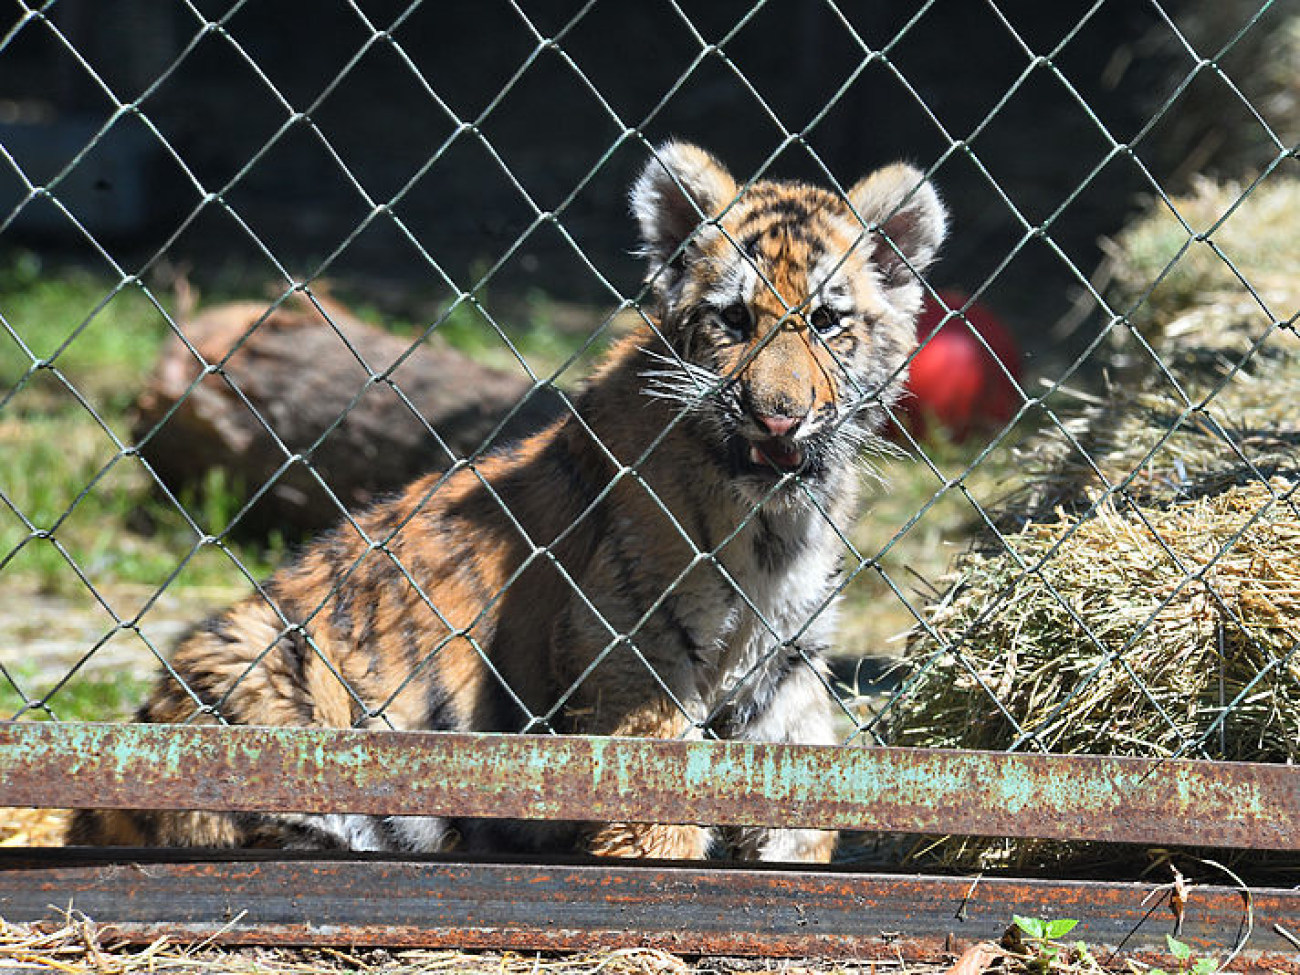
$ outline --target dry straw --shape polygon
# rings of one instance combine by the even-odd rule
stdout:
[[[144,947],[117,942],[110,926],[99,926],[71,911],[56,922],[41,927],[0,922],[0,972],[60,972],[72,975],[330,975],[353,972],[393,975],[733,975],[761,971],[779,971],[788,975],[875,975],[897,971],[920,975],[939,975],[949,968],[942,964],[906,964],[902,961],[865,962],[809,961],[803,963],[700,958],[689,961],[663,951],[640,947],[572,954],[465,952],[452,950],[320,949],[248,948],[229,950],[203,943],[187,946],[161,938]]]
[[[1066,753],[1209,756],[1240,760],[1287,761],[1300,758],[1300,520],[1287,503],[1295,484],[1276,477],[1267,484],[1251,484],[1164,508],[1119,510],[1108,500],[1087,518],[1068,515],[1029,527],[1009,540],[1021,563],[1042,568],[1025,573],[1012,557],[973,556],[965,562],[962,585],[934,610],[930,623],[954,648],[936,658],[910,693],[898,742],[948,747],[1037,748]]]
[[[912,745],[1287,762],[1300,758],[1300,406],[1300,340],[1294,327],[1300,296],[1300,183],[1274,179],[1243,196],[1242,187],[1204,184],[1174,206],[1196,233],[1212,229],[1207,242],[1194,240],[1162,204],[1123,235],[1116,245],[1119,307],[1148,292],[1125,343],[1111,348],[1107,386],[1100,400],[1023,447],[1023,468],[1036,473],[1000,515],[1001,538],[984,538],[958,561],[954,583],[909,644],[911,671],[892,715],[894,742]],[[1007,859],[1021,866],[1070,854],[1058,845],[964,842],[939,846],[944,860],[967,868]]]

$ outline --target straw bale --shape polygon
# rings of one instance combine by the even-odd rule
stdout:
[[[1208,757],[1258,761],[1300,760],[1300,519],[1295,510],[1297,482],[1276,478],[1158,509],[1121,508],[1108,500],[1089,518],[1067,515],[1030,526],[1009,541],[1027,572],[1011,557],[972,560],[961,583],[932,613],[928,623],[949,649],[932,649],[898,712],[897,744],[949,747],[1036,748],[1065,753]]]
[[[1300,181],[1275,178],[1252,187],[1199,181],[1192,196],[1173,200],[1174,211],[1161,202],[1117,240],[1116,288],[1110,307],[1127,314],[1127,324],[1116,325],[1102,354],[1107,383],[1097,403],[1065,412],[1061,427],[1050,425],[1019,448],[1020,466],[1029,476],[1002,513],[1001,525],[1012,529],[1053,515],[1057,507],[1084,508],[1102,494],[1120,487],[1138,501],[1155,504],[1219,491],[1230,485],[1297,470],[1298,411],[1287,407],[1300,401],[1300,342],[1295,323],[1300,304]]]
[[[891,741],[906,745],[1292,762],[1300,758],[1300,407],[1300,339],[1295,331],[1300,299],[1300,182],[1273,178],[1251,188],[1200,182],[1191,197],[1160,204],[1119,238],[1116,307],[1133,311],[1106,352],[1109,383],[1092,405],[1073,411],[1019,448],[1026,482],[995,518],[999,531],[981,538],[956,562],[951,585],[909,640],[909,671],[889,713]],[[1055,863],[1085,849],[1055,844],[954,840],[926,848],[928,854],[958,867]]]
[[[69,810],[12,808],[5,810],[0,823],[0,847],[41,847],[62,846],[69,818]]]

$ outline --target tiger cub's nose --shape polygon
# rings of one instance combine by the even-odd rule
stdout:
[[[753,412],[753,417],[760,427],[767,431],[773,437],[787,436],[793,432],[803,420],[803,416],[790,416],[783,413],[776,413],[768,414]]]

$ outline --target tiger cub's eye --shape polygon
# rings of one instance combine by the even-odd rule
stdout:
[[[832,335],[841,328],[841,320],[839,314],[832,309],[823,305],[814,310],[809,318],[810,325],[820,334],[824,336]]]
[[[751,321],[751,315],[748,306],[742,302],[736,302],[722,309],[719,314],[721,319],[729,333],[738,338],[743,338],[749,332]]]

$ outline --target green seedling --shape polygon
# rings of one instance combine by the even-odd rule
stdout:
[[[1170,952],[1178,963],[1172,974],[1161,968],[1150,968],[1148,975],[1213,975],[1218,969],[1218,960],[1210,956],[1194,957],[1191,946],[1167,934],[1166,941]]]
[[[1032,954],[1025,966],[1038,972],[1046,972],[1060,956],[1063,950],[1072,950],[1081,962],[1092,960],[1083,942],[1067,945],[1060,941],[1079,924],[1076,919],[1061,919],[1049,920],[1013,915],[1013,920],[1021,935],[1021,939]]]

